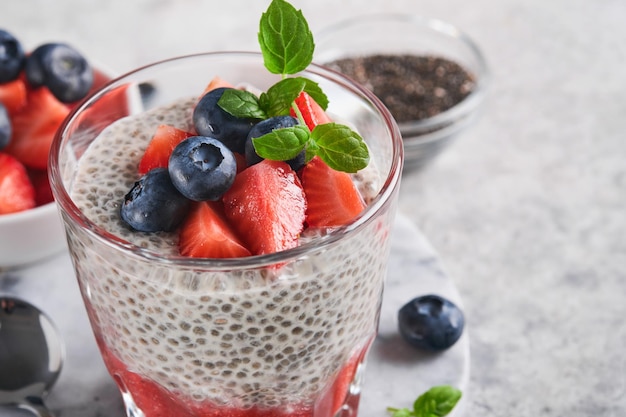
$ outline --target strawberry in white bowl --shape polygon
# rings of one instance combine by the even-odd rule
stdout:
[[[65,248],[65,239],[48,181],[47,168],[49,150],[55,133],[74,106],[93,90],[105,84],[110,77],[92,67],[80,53],[70,46],[62,43],[44,43],[27,54],[17,38],[7,31],[0,29],[0,269],[21,266],[56,254]]]

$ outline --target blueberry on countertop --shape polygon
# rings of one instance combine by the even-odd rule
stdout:
[[[193,136],[184,140],[175,147],[170,156],[168,166],[169,173],[173,184],[184,196],[195,201],[216,201],[230,188],[234,181],[237,171],[237,163],[234,155],[222,142],[215,138],[202,136]]]
[[[4,83],[15,80],[24,66],[25,60],[25,54],[19,41],[10,33],[4,30],[0,29],[0,83]]]
[[[227,88],[218,88],[210,91],[201,98],[195,108],[193,114],[193,122],[197,133],[202,136],[208,136],[216,138],[225,144],[231,151],[243,154],[245,149],[245,141],[251,129],[258,121],[257,119],[239,118],[232,115],[224,110],[217,104],[226,89]]]
[[[464,324],[464,316],[461,310],[452,302],[438,295],[425,295],[413,299],[402,307],[398,313],[399,330],[404,339],[411,345],[417,348],[432,351],[442,351],[454,345],[462,335]]]
[[[183,221],[189,209],[191,203],[173,186],[166,168],[155,168],[140,178],[126,195],[120,211],[121,218],[134,229],[143,232],[172,231]]]
[[[12,126],[9,118],[8,113],[4,105],[0,101],[0,150],[6,147],[9,143],[11,138],[12,132]]]
[[[92,68],[85,58],[75,49],[65,44],[59,43],[47,43],[38,47],[27,57],[25,67],[26,79],[32,87],[46,86],[59,101],[65,103],[70,103],[84,98],[92,87],[94,77]]]

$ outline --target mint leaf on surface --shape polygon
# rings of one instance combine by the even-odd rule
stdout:
[[[462,395],[461,391],[448,385],[442,385],[433,387],[425,393],[418,397],[414,404],[414,411],[416,416],[421,417],[443,417],[450,413],[460,399]]]
[[[285,161],[295,158],[304,148],[309,138],[309,132],[306,127],[298,125],[298,126],[277,129],[265,135],[252,139],[253,145],[257,154],[263,158],[267,159]]]
[[[308,24],[301,11],[297,10],[290,4],[283,0],[273,0],[266,12],[261,15],[258,37],[266,68],[273,74],[295,74],[305,69],[312,62],[314,47],[313,36],[309,28]]]
[[[454,408],[460,399],[462,395],[461,391],[448,385],[442,385],[433,387],[418,397],[413,405],[413,410],[406,408],[397,409],[399,408],[388,407],[387,410],[392,413],[391,417],[443,417],[449,414]]]
[[[266,112],[260,107],[258,98],[252,93],[244,90],[234,89],[226,89],[218,101],[218,106],[235,117],[242,118],[248,118],[263,119],[267,118]]]
[[[390,415],[393,417],[414,417],[414,415],[412,411],[407,408],[398,409],[389,407],[386,409],[393,414]]]
[[[315,152],[325,162],[333,169],[346,172],[353,173],[366,167],[369,162],[369,151],[365,143],[360,135],[344,125],[336,123],[327,123],[316,126],[311,135],[311,140],[315,143],[317,148]]]

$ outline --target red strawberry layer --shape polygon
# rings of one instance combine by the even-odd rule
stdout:
[[[123,392],[131,392],[134,402],[147,416],[154,417],[333,417],[344,403],[349,403],[354,410],[358,408],[358,396],[349,395],[349,387],[353,380],[358,366],[361,362],[366,351],[357,353],[339,372],[332,384],[315,401],[315,405],[306,404],[296,405],[292,404],[270,408],[259,408],[241,409],[233,407],[221,406],[206,402],[200,404],[188,402],[176,396],[158,384],[129,370],[126,365],[115,356],[99,340],[99,345],[107,368]]]

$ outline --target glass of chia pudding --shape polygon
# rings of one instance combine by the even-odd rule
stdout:
[[[79,106],[58,132],[51,150],[50,166],[51,184],[66,230],[69,249],[90,322],[106,366],[122,393],[128,416],[278,416],[321,417],[357,415],[360,380],[367,351],[376,334],[393,221],[403,161],[402,140],[394,119],[378,99],[370,92],[337,73],[312,64],[302,75],[318,83],[329,97],[328,116],[351,126],[366,141],[371,157],[368,167],[351,176],[367,206],[349,223],[336,227],[303,230],[295,247],[274,253],[232,258],[196,258],[179,255],[177,231],[149,233],[134,231],[120,219],[120,208],[128,191],[138,179],[137,166],[157,125],[165,124],[192,131],[192,111],[208,82],[217,75],[236,85],[264,91],[281,77],[265,70],[261,53],[220,52],[181,57],[146,66],[114,80]],[[107,98],[124,92],[129,99],[130,115],[122,117],[107,106]]]

